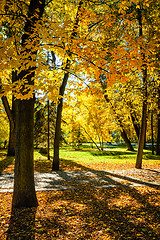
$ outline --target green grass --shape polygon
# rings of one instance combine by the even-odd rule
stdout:
[[[103,151],[99,151],[95,149],[85,149],[76,151],[73,149],[60,148],[60,169],[63,170],[87,170],[92,169],[97,170],[120,169],[124,169],[135,168],[135,165],[137,152],[135,150],[134,152],[128,151],[123,147],[119,147],[119,148],[110,149]],[[143,162],[142,166],[145,168],[152,168],[158,169],[159,167],[160,161],[160,156],[152,155],[150,150],[144,150],[143,158]],[[51,160],[49,162],[47,159],[47,155],[43,155],[43,156],[36,151],[35,154],[35,162],[40,165],[40,160],[42,165],[48,166],[48,170],[50,169],[51,171],[51,164],[53,157],[53,150],[50,151]],[[46,167],[45,170],[47,170]]]
[[[60,170],[64,171],[67,170],[71,171],[76,170],[101,170],[124,169],[135,168],[135,165],[137,152],[135,150],[134,152],[128,151],[123,146],[116,148],[110,149],[103,151],[99,151],[95,149],[86,149],[86,148],[76,151],[70,148],[60,148]],[[40,154],[38,149],[35,149],[34,154],[35,166],[35,170],[41,172],[47,172],[51,171],[52,167],[53,155],[53,149],[50,150],[50,154],[51,158],[49,161],[46,154]],[[142,167],[147,169],[151,168],[152,169],[159,169],[160,161],[160,156],[152,155],[151,150],[144,150]],[[14,157],[6,157],[7,149],[0,149],[0,172],[13,172],[14,166]]]

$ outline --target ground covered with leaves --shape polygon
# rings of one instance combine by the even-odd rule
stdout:
[[[160,226],[159,217],[160,211],[158,203],[160,202],[159,193],[158,189],[148,187],[126,188],[94,189],[84,186],[80,189],[74,190],[60,191],[38,192],[37,195],[39,202],[38,208],[16,210],[11,212],[11,204],[12,194],[8,193],[0,194],[1,198],[0,203],[1,208],[0,215],[1,222],[0,231],[0,239],[82,239],[156,239],[154,240],[160,239]]]
[[[160,208],[159,204],[160,200],[159,187],[154,186],[138,187],[117,187],[97,189],[91,187],[93,186],[83,184],[76,189],[61,191],[47,191],[37,192],[37,196],[39,204],[38,208],[11,210],[12,197],[12,193],[0,193],[0,239],[7,239],[11,240],[18,239],[60,239],[95,239],[99,240],[104,239],[125,239],[140,239],[144,240],[156,239],[160,239]],[[116,154],[113,158],[106,153],[101,155],[96,151],[97,155],[85,153],[89,157],[85,157],[83,152],[75,153],[64,151],[61,162],[61,171],[66,170],[86,171],[90,169],[100,170],[116,170],[134,168],[134,160],[126,154]],[[47,172],[51,170],[51,161],[48,161],[45,156],[41,156],[36,153],[35,164],[35,171],[43,172]],[[0,169],[0,173],[13,172],[13,168],[14,158],[7,158],[5,152],[1,152]],[[159,169],[159,159],[153,156],[149,159],[145,156],[144,165],[146,169]],[[105,160],[107,156],[108,160]]]

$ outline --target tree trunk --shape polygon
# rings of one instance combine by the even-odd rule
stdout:
[[[33,207],[38,205],[35,189],[34,178],[33,152],[33,129],[34,123],[33,119],[34,113],[34,98],[27,100],[18,100],[18,110],[17,117],[16,122],[17,120],[16,142],[15,168],[14,175],[14,191],[12,203],[13,207]]]
[[[139,140],[139,136],[140,130],[139,126],[136,122],[136,120],[132,112],[130,110],[130,113],[132,121],[136,134],[136,135]]]
[[[54,154],[52,166],[52,170],[54,171],[59,170],[59,148],[61,133],[61,124],[62,110],[63,104],[63,100],[62,97],[59,101],[61,102],[58,104],[57,111],[56,124],[55,131],[54,146]]]
[[[136,168],[141,169],[142,167],[142,161],[143,151],[145,138],[146,128],[146,122],[147,108],[147,104],[145,100],[144,99],[143,105],[142,116],[142,120],[140,134],[138,145],[138,149],[136,163]]]
[[[158,117],[157,128],[158,128],[157,131],[157,136],[156,151],[156,155],[160,155],[160,84],[158,87],[158,108],[157,119]]]
[[[139,140],[138,145],[138,149],[136,163],[136,168],[141,169],[142,167],[142,163],[143,151],[145,138],[146,132],[146,128],[147,120],[146,122],[147,112],[147,68],[146,63],[145,63],[142,65],[142,69],[143,87],[143,100],[142,115],[141,126]],[[138,9],[138,13],[139,29],[139,37],[141,37],[143,36],[142,27],[142,14],[141,9]],[[142,47],[140,47],[141,55],[143,61],[145,62],[145,56],[145,55],[142,50]]]
[[[65,73],[62,84],[60,88],[59,96],[60,94],[61,98],[59,99],[59,103],[57,107],[57,111],[56,122],[55,130],[54,147],[54,153],[52,167],[52,171],[56,171],[59,170],[59,148],[61,133],[61,121],[62,115],[63,101],[63,97],[65,89],[69,75],[68,71],[67,73]],[[66,70],[70,68],[70,60],[67,60]]]
[[[130,140],[128,138],[126,133],[124,129],[122,129],[121,133],[121,137],[122,137],[128,149],[126,150],[133,151],[134,151],[134,149],[132,145],[131,144]]]
[[[154,141],[153,128],[153,109],[151,112],[151,132],[152,146],[152,153],[154,156]]]
[[[48,127],[47,140],[47,146],[48,152],[47,150],[48,154],[48,160],[50,160],[50,114],[49,103],[49,99],[47,102],[48,115],[48,119],[47,117],[48,125],[47,123]]]

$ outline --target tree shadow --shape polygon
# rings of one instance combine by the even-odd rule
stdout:
[[[147,160],[151,160],[149,159],[156,160],[160,160],[160,156],[156,155],[152,155],[151,153],[146,153],[148,152],[145,153],[144,151],[144,159]]]
[[[12,211],[9,226],[7,232],[7,236],[6,240],[14,240],[21,239],[30,240],[34,240],[35,238],[35,220],[36,208],[22,208],[18,209],[12,209]]]
[[[155,170],[151,169],[144,169],[158,174],[160,174],[160,171]]]
[[[64,191],[60,196],[55,194],[52,192],[48,192],[45,196],[47,203],[55,207],[51,210],[58,218],[59,223],[60,223],[64,239],[78,239],[122,239],[120,240],[129,239],[159,239],[158,233],[151,227],[159,224],[159,207],[152,205],[149,201],[150,195],[141,194],[136,188],[122,188],[102,189],[94,190],[88,187],[83,187],[79,189]],[[54,222],[54,218],[50,218],[46,214],[45,223],[47,227],[49,225],[50,230],[53,231],[54,227],[50,222]],[[120,200],[123,196],[124,201]],[[106,237],[110,235],[110,238]],[[134,203],[134,209],[133,206],[133,201]],[[129,199],[127,203],[127,198]]]
[[[106,171],[99,171],[86,167],[71,160],[61,159],[60,161],[61,171],[56,171],[57,175],[65,177],[68,182],[70,180],[67,175],[63,170],[70,167],[70,171],[86,171],[97,175],[102,180],[112,181],[110,182],[118,187],[96,189],[89,185],[81,184],[78,188],[64,191],[51,191],[41,192],[39,196],[41,199],[41,209],[39,213],[38,220],[36,215],[36,229],[35,226],[35,219],[36,209],[21,209],[13,211],[10,222],[7,239],[11,240],[18,239],[35,239],[35,233],[38,240],[39,239],[116,239],[120,240],[129,239],[141,240],[148,239],[160,239],[160,237],[156,228],[160,223],[159,216],[160,213],[158,205],[152,203],[150,199],[156,197],[156,190],[159,188],[151,184],[146,184],[146,182]],[[137,188],[128,186],[122,188],[123,184],[116,179],[125,180],[154,188],[153,192],[141,191]],[[69,178],[73,178],[71,174]]]
[[[41,172],[42,173],[46,172],[51,171],[52,165],[52,163],[50,159],[49,161],[46,157],[46,159],[42,158],[42,160],[40,157],[39,159],[35,159],[34,162],[34,167],[35,171]]]
[[[60,170],[63,171],[69,170],[70,171],[88,171],[92,169],[90,168],[89,168],[81,164],[79,164],[73,161],[74,160],[69,160],[61,158],[60,161]]]

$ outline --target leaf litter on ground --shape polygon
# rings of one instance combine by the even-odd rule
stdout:
[[[101,188],[93,189],[91,184],[82,184],[76,189],[61,191],[47,191],[37,192],[37,196],[39,204],[38,208],[12,210],[11,206],[12,200],[12,193],[0,193],[0,239],[8,239],[12,240],[16,239],[56,239],[69,239],[73,240],[78,239],[104,239],[108,240],[127,239],[151,239],[155,240],[160,239],[160,208],[159,204],[160,200],[159,187],[127,187]],[[60,163],[61,165],[61,171],[78,171],[76,170],[87,171],[88,169],[99,170],[113,170],[118,171],[122,169],[125,170],[134,168],[134,164],[132,160],[119,160],[107,162],[103,161],[103,165],[100,161],[81,161],[74,159],[72,160],[62,159]],[[35,159],[35,171],[46,172],[51,170],[51,161],[44,159]],[[151,170],[158,169],[158,159],[153,161],[147,159],[144,163],[145,169]],[[4,164],[0,165],[3,172],[13,172],[13,158],[7,166],[5,155],[2,160]],[[143,169],[139,171],[139,175],[144,172]],[[142,178],[147,180],[147,174]]]

